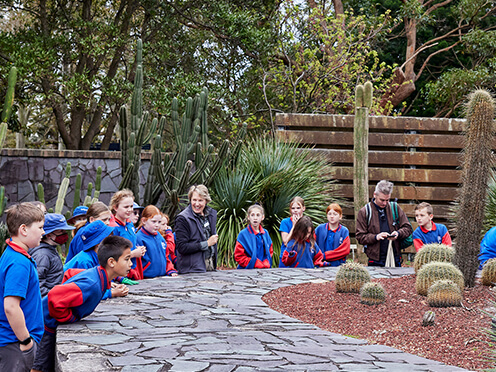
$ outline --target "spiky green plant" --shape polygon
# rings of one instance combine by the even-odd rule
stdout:
[[[416,253],[414,260],[414,268],[416,273],[423,265],[433,261],[442,262],[452,262],[455,252],[454,248],[448,246],[444,244],[433,243],[431,244],[427,244],[422,247],[419,252]]]
[[[7,227],[3,222],[0,222],[0,256],[2,255],[5,249],[6,245],[6,241],[9,237],[9,235]]]
[[[15,90],[15,86],[17,78],[17,70],[15,66],[12,66],[9,73],[7,90],[3,107],[2,111],[0,113],[0,148],[2,148],[6,137],[8,127],[7,122],[11,115],[13,106]]]
[[[217,231],[219,235],[219,251],[223,254],[217,258],[233,267],[232,257],[236,239],[240,230],[246,226],[243,221],[248,206],[256,201],[265,208],[265,218],[262,225],[270,234],[273,244],[273,265],[277,267],[282,242],[279,230],[282,219],[289,216],[289,203],[294,196],[301,196],[305,201],[305,214],[311,217],[314,222],[325,221],[325,207],[332,201],[336,201],[335,195],[332,191],[332,186],[329,180],[331,176],[331,168],[325,160],[299,148],[296,143],[287,143],[267,137],[247,141],[241,148],[237,167],[233,170],[218,173],[212,189],[212,206],[218,210],[218,222]]]
[[[362,264],[354,262],[348,262],[340,266],[336,274],[335,282],[336,290],[337,292],[350,293],[360,293],[360,289],[365,283],[370,282],[371,278],[369,273],[365,267]]]
[[[483,285],[490,286],[494,286],[496,283],[496,258],[492,258],[492,259],[487,260],[482,270],[481,279]]]
[[[480,238],[482,239],[483,235],[493,227],[496,226],[496,173],[491,169],[490,181],[488,189],[488,192],[485,209],[485,214],[483,227]]]
[[[360,291],[360,295],[361,303],[369,305],[376,305],[385,302],[386,298],[386,292],[384,288],[380,283],[374,282],[367,282],[361,287]]]
[[[429,287],[435,282],[439,280],[451,280],[457,284],[462,291],[464,287],[464,280],[462,272],[457,267],[451,263],[443,262],[432,262],[422,266],[416,276],[416,290],[418,294],[425,296],[427,295]]]
[[[427,300],[428,304],[432,307],[449,307],[460,306],[463,299],[462,291],[459,286],[451,280],[438,280],[433,283],[429,288],[427,294]]]
[[[425,312],[422,319],[422,324],[424,327],[429,326],[431,326],[435,324],[435,314],[433,311],[429,310]]]
[[[71,163],[69,161],[66,166],[65,175],[65,176],[62,180],[60,185],[59,186],[58,196],[56,202],[54,213],[58,213],[61,214],[64,205],[65,199],[67,193],[70,180],[71,167]]]
[[[464,150],[462,164],[462,184],[458,199],[456,248],[454,262],[464,274],[466,286],[471,287],[475,286],[475,277],[478,266],[479,240],[483,225],[485,206],[490,170],[494,163],[494,156],[492,152],[494,137],[495,102],[490,93],[484,90],[477,90],[469,95],[466,114],[467,120],[464,139]]]

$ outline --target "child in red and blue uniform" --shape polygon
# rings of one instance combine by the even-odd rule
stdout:
[[[320,225],[316,228],[316,242],[323,252],[324,257],[324,261],[328,262],[330,266],[338,266],[344,263],[350,252],[350,245],[349,230],[344,226],[339,223],[342,218],[342,208],[337,203],[333,203],[328,206],[326,211],[328,222]]]
[[[173,265],[175,270],[176,268],[177,257],[176,252],[175,235],[172,231],[171,227],[169,225],[169,217],[166,213],[162,213],[162,217],[161,224],[159,228],[159,232],[165,240],[167,245],[166,254],[167,254],[167,258]]]
[[[143,267],[143,276],[146,278],[152,278],[165,275],[170,276],[177,276],[177,272],[172,263],[168,258],[167,253],[167,243],[159,231],[162,221],[162,213],[156,206],[150,205],[143,209],[140,223],[136,237],[138,245],[144,245],[146,248],[146,254],[141,258]]]
[[[131,215],[133,214],[134,198],[133,192],[127,189],[123,189],[115,193],[112,197],[110,203],[110,208],[115,218],[116,225],[114,229],[113,234],[117,236],[121,236],[131,241],[132,245],[132,256],[133,266],[130,277],[138,280],[143,278],[141,257],[146,253],[146,247],[136,245],[136,237],[134,224],[130,220]]]
[[[318,245],[316,244],[314,236],[315,234],[313,224],[309,216],[302,216],[294,226],[291,236],[291,239],[286,246],[282,257],[282,261],[286,267],[310,268],[328,266],[328,262],[323,262],[323,255]]]
[[[285,266],[282,260],[282,256],[286,245],[289,242],[292,231],[297,221],[302,217],[305,210],[305,206],[304,201],[301,197],[295,196],[291,201],[289,205],[290,212],[291,216],[282,220],[279,231],[281,232],[282,243],[280,251],[279,263],[279,267],[285,267]]]
[[[39,245],[43,234],[44,216],[43,211],[30,203],[22,203],[10,207],[7,211],[6,220],[7,227],[11,238],[6,241],[7,245],[0,259],[0,371],[31,371],[38,344],[43,334],[43,323],[41,297],[37,270],[35,262],[28,253],[29,249]]]
[[[273,252],[272,241],[268,232],[261,225],[264,218],[264,208],[260,205],[253,205],[248,208],[247,214],[248,226],[240,232],[237,238],[234,255],[235,259],[238,264],[238,269],[269,268],[272,266],[272,256]]]
[[[56,330],[59,324],[73,323],[91,314],[102,299],[105,293],[110,287],[110,281],[120,276],[126,276],[131,268],[131,243],[125,238],[114,236],[109,236],[103,240],[98,251],[99,266],[79,272],[60,285],[55,286],[43,299],[43,313],[45,328],[45,332],[33,366],[33,370],[46,372],[54,370],[56,335]]]
[[[436,224],[432,221],[433,217],[433,208],[429,203],[423,202],[416,206],[415,211],[415,216],[418,226],[413,233],[414,246],[417,252],[422,248],[424,244],[429,244],[433,243],[444,244],[452,247],[452,241],[449,233],[445,225],[441,224]]]

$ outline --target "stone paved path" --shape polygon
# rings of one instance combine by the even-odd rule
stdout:
[[[174,371],[184,372],[195,371],[226,372],[265,371],[450,371],[464,371],[464,369],[446,365],[381,345],[369,345],[366,341],[328,332],[271,310],[261,299],[262,295],[278,287],[307,282],[320,282],[335,279],[336,268],[316,269],[229,270],[203,274],[151,279],[131,287],[129,297],[103,301],[91,316],[79,323],[60,327],[58,335],[58,353],[60,370],[64,372],[101,371],[145,372]],[[383,269],[369,268],[373,278],[397,276],[413,273],[411,268]]]

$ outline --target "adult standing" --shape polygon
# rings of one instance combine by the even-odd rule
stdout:
[[[390,200],[393,189],[393,183],[386,180],[381,180],[376,186],[372,201],[365,206],[359,211],[356,222],[356,238],[359,244],[363,245],[368,259],[368,266],[385,266],[389,243],[391,240],[393,249],[395,265],[401,266],[400,257],[401,259],[400,241],[412,234],[412,228],[404,212],[397,204],[397,217],[394,221]]]
[[[193,186],[189,189],[188,196],[190,203],[187,208],[180,213],[176,218],[175,226],[176,242],[177,266],[179,274],[206,272],[207,271],[215,271],[217,262],[217,245],[218,237],[216,230],[217,211],[207,205],[211,200],[207,187],[203,185]]]

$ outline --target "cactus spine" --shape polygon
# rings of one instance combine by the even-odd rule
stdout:
[[[462,291],[464,287],[464,280],[462,272],[457,267],[450,263],[444,262],[433,262],[426,264],[417,272],[416,281],[416,290],[418,294],[425,296],[427,295],[429,287],[435,282],[439,280],[451,280],[459,286]]]
[[[481,279],[483,285],[490,286],[494,286],[496,283],[496,258],[493,258],[486,261],[482,270]]]
[[[494,156],[492,152],[492,145],[494,141],[494,130],[495,102],[490,93],[484,90],[477,90],[469,95],[469,100],[466,113],[467,120],[464,139],[465,143],[462,165],[462,184],[458,198],[456,252],[454,262],[464,274],[466,286],[471,287],[475,286],[475,278],[478,265],[479,239],[483,224],[488,184],[491,168],[494,164]]]
[[[340,266],[337,272],[335,280],[336,290],[337,292],[350,293],[360,293],[361,286],[363,285],[371,280],[370,274],[364,266],[358,263],[353,262],[349,262]]]
[[[454,257],[455,252],[454,248],[448,246],[443,244],[431,243],[433,244],[427,244],[422,247],[419,252],[416,253],[414,261],[414,268],[416,273],[425,264],[436,261],[437,262],[452,262]]]
[[[462,291],[458,285],[451,280],[438,280],[431,285],[428,290],[427,297],[428,304],[432,307],[447,307],[460,306],[463,299]]]
[[[376,282],[368,282],[361,287],[360,292],[361,303],[369,305],[376,305],[385,302],[386,294],[385,290],[381,284]]]

